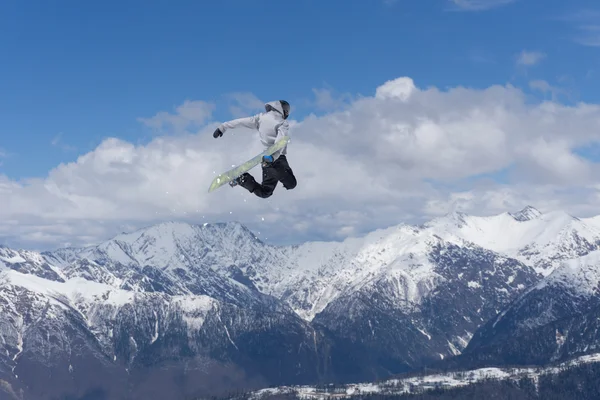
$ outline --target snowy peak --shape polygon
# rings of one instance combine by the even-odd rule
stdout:
[[[247,228],[243,225],[237,222],[213,223],[205,223],[201,225],[192,224],[181,222],[170,221],[142,228],[130,233],[123,233],[104,243],[103,245],[107,245],[111,242],[119,242],[131,244],[149,239],[153,241],[155,246],[157,245],[171,251],[176,241],[195,240],[204,240],[209,241],[215,238],[223,239],[228,238],[233,241],[245,240],[254,241],[258,241],[255,235]]]
[[[582,221],[587,225],[595,228],[599,230],[600,230],[600,215],[596,216],[595,216],[587,218],[581,218],[581,222]]]
[[[584,256],[579,258],[564,261],[554,272],[536,286],[538,290],[549,285],[561,286],[580,296],[587,298],[593,296],[597,296],[600,292],[600,251],[594,251]]]
[[[255,235],[244,226],[235,222],[195,225],[177,222],[166,222],[137,230],[131,233],[123,233],[97,246],[85,249],[78,253],[78,258],[85,257],[101,263],[107,261],[117,262],[126,265],[150,266],[161,269],[188,269],[196,267],[204,261],[216,258],[227,258],[225,264],[235,264],[238,258],[248,256],[240,251],[255,246],[262,245]]]
[[[52,281],[63,281],[64,277],[59,269],[49,264],[41,254],[32,251],[20,250],[18,251],[10,249],[6,247],[0,247],[0,269],[7,268],[24,273],[39,276]]]
[[[270,303],[274,300],[257,289],[246,273],[251,273],[254,266],[265,268],[278,262],[284,256],[281,251],[261,243],[249,229],[236,222],[196,225],[177,222],[166,222],[119,235],[98,245],[80,249],[67,249],[46,253],[44,257],[59,267],[65,276],[71,279],[82,278],[95,282],[109,285],[115,288],[137,292],[158,292],[174,295],[206,295],[226,303],[244,305]]]
[[[83,249],[69,247],[67,248],[63,248],[52,251],[47,251],[40,253],[50,264],[61,268],[65,267],[79,259],[79,254]]]
[[[435,219],[424,225],[424,229],[428,229],[447,240],[458,243],[462,240],[479,246],[517,259],[536,268],[538,272],[547,275],[556,268],[561,260],[579,257],[600,248],[600,228],[593,218],[582,220],[562,211],[554,211],[543,214],[533,207],[529,206],[514,214],[507,212],[490,216],[474,216],[454,213]]]
[[[452,245],[471,248],[475,246],[518,260],[545,275],[550,274],[563,260],[581,256],[600,247],[600,230],[563,212],[551,212],[543,214],[530,205],[515,214],[507,212],[490,216],[474,216],[456,211],[417,227],[403,224],[374,231],[360,238],[350,238],[341,242],[311,242],[291,247],[277,247],[264,244],[245,226],[236,222],[195,225],[178,222],[166,222],[119,235],[97,246],[80,250],[68,249],[52,253],[57,260],[72,266],[75,259],[87,259],[104,268],[97,268],[81,262],[70,269],[60,263],[70,274],[121,287],[149,288],[159,282],[174,293],[198,292],[199,286],[190,287],[188,280],[201,280],[222,287],[230,286],[228,280],[264,294],[273,296],[286,302],[304,319],[311,320],[342,294],[361,291],[370,284],[388,282],[390,288],[397,287],[392,295],[415,303],[429,290],[405,291],[407,287],[431,288],[431,283],[438,279],[429,257],[432,247]],[[216,282],[217,275],[226,281]]]
[[[542,216],[542,214],[540,211],[533,207],[528,205],[520,211],[516,213],[512,213],[510,214],[515,220],[523,222],[533,220],[538,218]]]
[[[259,285],[263,290],[287,301],[302,318],[311,320],[332,302],[341,296],[350,295],[382,285],[388,285],[390,298],[401,299],[399,304],[418,302],[437,277],[433,266],[428,257],[433,248],[441,244],[442,240],[429,232],[416,229],[408,226],[401,225],[375,231],[361,238],[351,238],[339,243],[307,243],[290,251],[288,261],[278,270],[272,269],[266,272],[268,276],[264,283]]]
[[[421,228],[426,229],[432,229],[436,231],[445,232],[452,230],[460,229],[468,224],[468,220],[470,216],[464,213],[458,211],[454,211],[445,215],[431,220],[422,225]]]

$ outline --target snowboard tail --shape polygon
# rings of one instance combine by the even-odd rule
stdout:
[[[247,172],[262,162],[262,157],[266,155],[271,155],[285,146],[289,142],[290,136],[284,136],[284,137],[264,151],[246,162],[221,174],[214,178],[208,190],[209,193],[238,177],[244,173]]]

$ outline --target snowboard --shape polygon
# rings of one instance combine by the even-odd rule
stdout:
[[[209,193],[238,177],[244,173],[247,172],[262,162],[262,157],[266,155],[271,155],[286,146],[290,139],[289,135],[284,137],[261,153],[242,164],[223,173],[214,178],[208,190]]]

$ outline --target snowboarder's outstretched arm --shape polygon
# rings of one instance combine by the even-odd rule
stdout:
[[[215,138],[222,136],[225,131],[229,129],[234,129],[238,127],[244,127],[252,129],[258,129],[258,115],[255,116],[240,118],[228,121],[223,123],[214,131],[213,136]]]

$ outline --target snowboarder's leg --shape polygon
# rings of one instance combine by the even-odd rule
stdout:
[[[297,182],[292,170],[288,163],[285,155],[281,155],[277,160],[270,164],[264,164],[262,167],[262,182],[260,185],[251,174],[245,173],[237,179],[235,182],[257,196],[263,198],[267,198],[272,195],[278,183],[281,182],[286,189],[290,190],[296,188]]]
[[[259,184],[249,173],[245,173],[237,179],[238,184],[257,196],[263,198],[267,198],[271,196],[278,182],[277,171],[273,166],[267,166],[262,168],[262,184]]]
[[[271,165],[267,166],[262,166],[262,183],[257,185],[253,193],[259,197],[264,198],[270,197],[273,193],[278,183],[278,174],[276,169]]]
[[[287,190],[294,189],[297,185],[297,181],[291,168],[288,163],[287,159],[285,155],[281,155],[273,164],[273,166],[276,170],[278,179]]]

